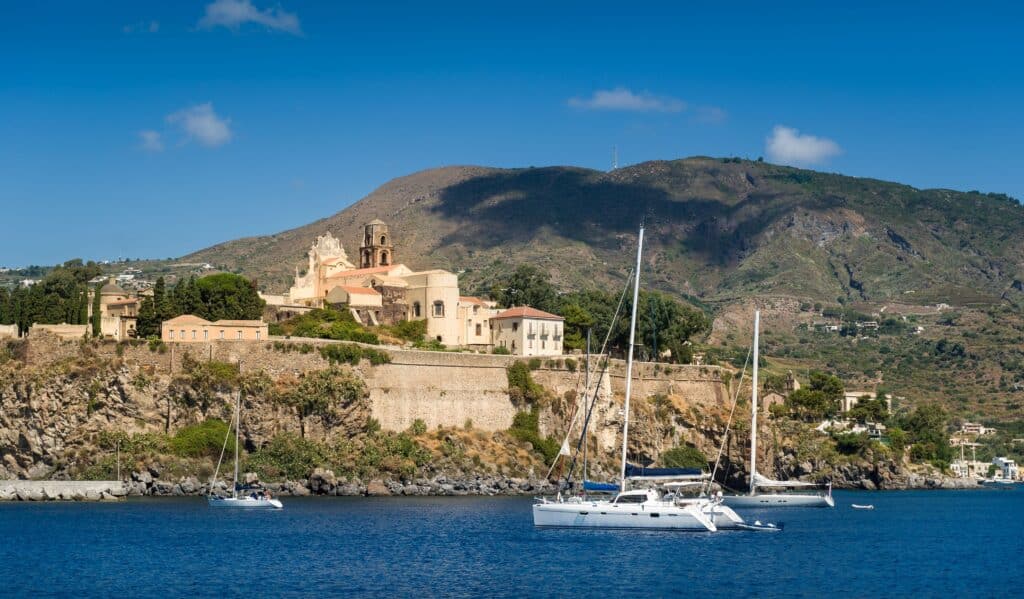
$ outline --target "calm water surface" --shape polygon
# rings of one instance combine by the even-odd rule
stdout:
[[[745,517],[786,522],[784,533],[699,533],[543,530],[533,528],[528,498],[284,498],[286,509],[278,512],[211,510],[202,498],[133,500],[114,504],[0,504],[0,594],[4,596],[305,596],[316,595],[431,596],[664,596],[695,593],[697,597],[750,596],[772,597],[837,595],[843,597],[1024,596],[1024,488],[1010,491],[836,493],[837,508],[748,512]],[[851,510],[850,503],[874,503],[874,511]]]

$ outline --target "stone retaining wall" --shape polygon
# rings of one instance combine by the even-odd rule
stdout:
[[[120,481],[48,481],[8,480],[0,482],[0,501],[90,501],[111,500],[125,496],[128,492],[126,485]]]
[[[387,430],[405,430],[418,418],[430,428],[441,426],[463,426],[470,420],[474,428],[486,431],[504,430],[510,427],[516,410],[508,396],[506,368],[521,357],[471,353],[422,351],[370,345],[392,356],[389,364],[373,366],[364,361],[358,368],[366,381],[370,396],[372,416]],[[90,342],[63,340],[47,335],[37,335],[29,338],[28,359],[30,363],[52,362],[87,354],[120,360],[158,375],[177,374],[186,355],[198,360],[241,362],[244,371],[263,370],[273,377],[326,368],[329,364],[319,353],[319,347],[336,342],[316,339],[279,339],[244,343],[225,341],[179,344],[171,343],[151,349],[147,342]],[[727,395],[720,368],[636,363],[636,397],[644,397],[660,393],[681,394],[700,401],[724,402]],[[567,357],[545,358],[533,374],[535,380],[558,396],[581,390],[583,360],[575,356],[576,370],[566,366]],[[623,394],[625,365],[622,360],[612,360],[601,384],[603,398]],[[600,361],[594,358],[594,372],[598,374]]]

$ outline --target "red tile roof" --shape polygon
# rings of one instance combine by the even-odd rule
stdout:
[[[563,317],[552,314],[526,306],[514,307],[504,311],[491,318],[494,319],[517,318],[527,318],[547,320],[554,320],[563,321]]]
[[[478,297],[472,296],[460,296],[458,300],[462,303],[474,304],[485,305],[484,301]]]
[[[378,291],[372,288],[351,286],[340,286],[340,288],[349,293],[371,295],[381,295]]]

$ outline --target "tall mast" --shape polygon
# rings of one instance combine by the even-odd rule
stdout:
[[[634,281],[633,300],[630,325],[629,346],[627,358],[626,386],[625,391],[621,475],[621,491],[626,492],[626,469],[630,398],[631,390],[633,358],[635,341],[636,321],[637,317],[641,259],[643,243],[644,229],[642,224],[639,231],[636,264],[634,272]]]
[[[589,401],[590,369],[591,327],[587,329],[586,351],[585,374],[585,390],[583,396],[583,403],[584,409],[583,413],[584,421],[584,425],[582,429],[583,439],[583,469],[582,467],[584,486],[584,495],[586,492],[585,486],[587,478],[587,427],[589,416]]]
[[[236,396],[235,425],[236,438],[235,449],[235,458],[234,479],[232,495],[233,497],[237,498],[238,492],[239,466],[239,439],[240,417],[240,389]]]
[[[751,451],[750,474],[750,489],[749,494],[754,495],[756,491],[756,485],[755,481],[756,473],[757,439],[758,392],[759,342],[759,311],[755,309],[754,332],[753,361],[752,394],[751,407],[752,412],[751,427]]]

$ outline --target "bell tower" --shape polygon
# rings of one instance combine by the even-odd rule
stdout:
[[[360,249],[360,268],[372,268],[380,266],[389,266],[395,264],[394,248],[388,227],[384,222],[379,219],[375,219],[364,225],[364,234]]]

